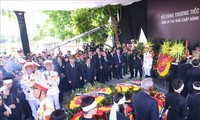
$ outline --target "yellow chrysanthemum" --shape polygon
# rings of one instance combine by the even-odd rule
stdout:
[[[95,98],[95,100],[98,104],[99,103],[105,98],[101,96],[97,96],[99,97]]]
[[[107,94],[111,94],[112,92],[112,90],[108,87],[107,89],[106,87],[106,92]]]

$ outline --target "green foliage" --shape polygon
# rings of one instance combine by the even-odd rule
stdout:
[[[117,14],[118,6],[105,6],[105,7],[89,9],[80,9],[72,11],[45,11],[43,12],[49,16],[49,17],[44,26],[38,26],[38,28],[40,32],[41,37],[48,36],[59,38],[62,40],[64,40],[66,38],[70,38],[76,35],[81,34],[85,32],[100,26],[106,25],[107,27],[108,28],[100,32],[106,32],[109,35],[113,35],[113,28],[108,22],[111,16],[113,17],[111,18],[116,18]],[[100,35],[99,33],[96,33],[92,34],[87,37],[83,38],[83,41],[91,41],[98,42],[100,39]],[[106,41],[100,40],[104,42]]]
[[[46,36],[50,36],[61,39],[62,40],[66,39],[64,38],[69,38],[73,36],[73,34],[70,24],[71,19],[70,14],[72,12],[66,11],[42,11],[50,17],[47,20],[45,25],[44,26],[40,26],[38,25],[37,27],[39,31],[40,37],[42,38]]]
[[[8,20],[12,21],[13,19],[13,21],[16,20],[16,17],[14,12],[10,10],[5,10],[1,9],[0,15],[8,18]]]

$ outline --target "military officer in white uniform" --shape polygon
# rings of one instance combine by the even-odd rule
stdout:
[[[44,81],[38,80],[37,80],[33,87],[33,94],[36,99],[39,99],[40,103],[40,106],[37,111],[37,117],[36,115],[37,120],[49,120],[50,118],[51,113],[54,111],[54,108],[51,102],[47,96],[47,92],[49,87]]]
[[[45,81],[49,87],[48,92],[47,90],[47,95],[50,100],[54,106],[56,110],[57,109],[60,109],[59,98],[59,92],[60,92],[58,87],[60,80],[57,72],[53,70],[53,65],[51,60],[46,60],[45,62],[44,60],[44,65],[46,69],[47,70],[43,72],[43,74],[46,80]]]
[[[28,102],[31,108],[32,114],[32,116],[36,119],[38,104],[38,102],[33,95],[32,91],[33,93],[33,91],[31,87],[33,86],[37,77],[33,72],[34,68],[33,69],[33,64],[32,62],[28,62],[23,65],[25,66],[23,66],[25,71],[24,72],[21,82],[21,86],[23,90],[23,91],[25,94],[26,99]]]
[[[151,55],[149,46],[145,46],[145,51],[143,57],[143,65],[144,73],[145,77],[150,77],[151,75],[151,71],[153,62],[152,53]]]

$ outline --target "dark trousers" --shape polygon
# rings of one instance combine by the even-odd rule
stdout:
[[[114,64],[112,67],[111,73],[112,71],[112,77],[115,78],[116,78],[116,68]]]
[[[130,77],[133,78],[134,76],[134,69],[133,65],[129,65]]]
[[[139,72],[140,78],[142,78],[142,67],[135,67],[135,77],[139,77],[137,76],[138,74],[138,70]]]
[[[102,69],[98,69],[97,72],[97,81],[99,82],[103,82],[103,70]]]
[[[103,82],[108,81],[108,75],[109,71],[107,70],[103,70],[103,76],[102,83],[105,83]]]
[[[122,78],[122,64],[118,64],[116,68],[116,72],[117,70],[116,75],[117,79]]]
[[[108,79],[112,79],[112,67],[109,67],[108,74]]]
[[[123,75],[129,74],[128,73],[128,63],[124,63],[123,68]]]
[[[67,86],[67,81],[65,77],[61,78],[60,76],[60,82],[58,86],[59,90],[60,90],[59,97],[59,103],[62,103],[64,95],[63,97],[63,94],[64,92],[70,89],[69,86],[68,84]]]

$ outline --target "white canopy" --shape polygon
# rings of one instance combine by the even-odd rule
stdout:
[[[21,11],[32,10],[68,10],[66,11],[82,8],[91,8],[100,7],[108,5],[115,5],[120,4],[123,6],[129,5],[135,2],[142,1],[140,0],[0,0],[0,7],[1,9],[10,10],[17,10]]]

